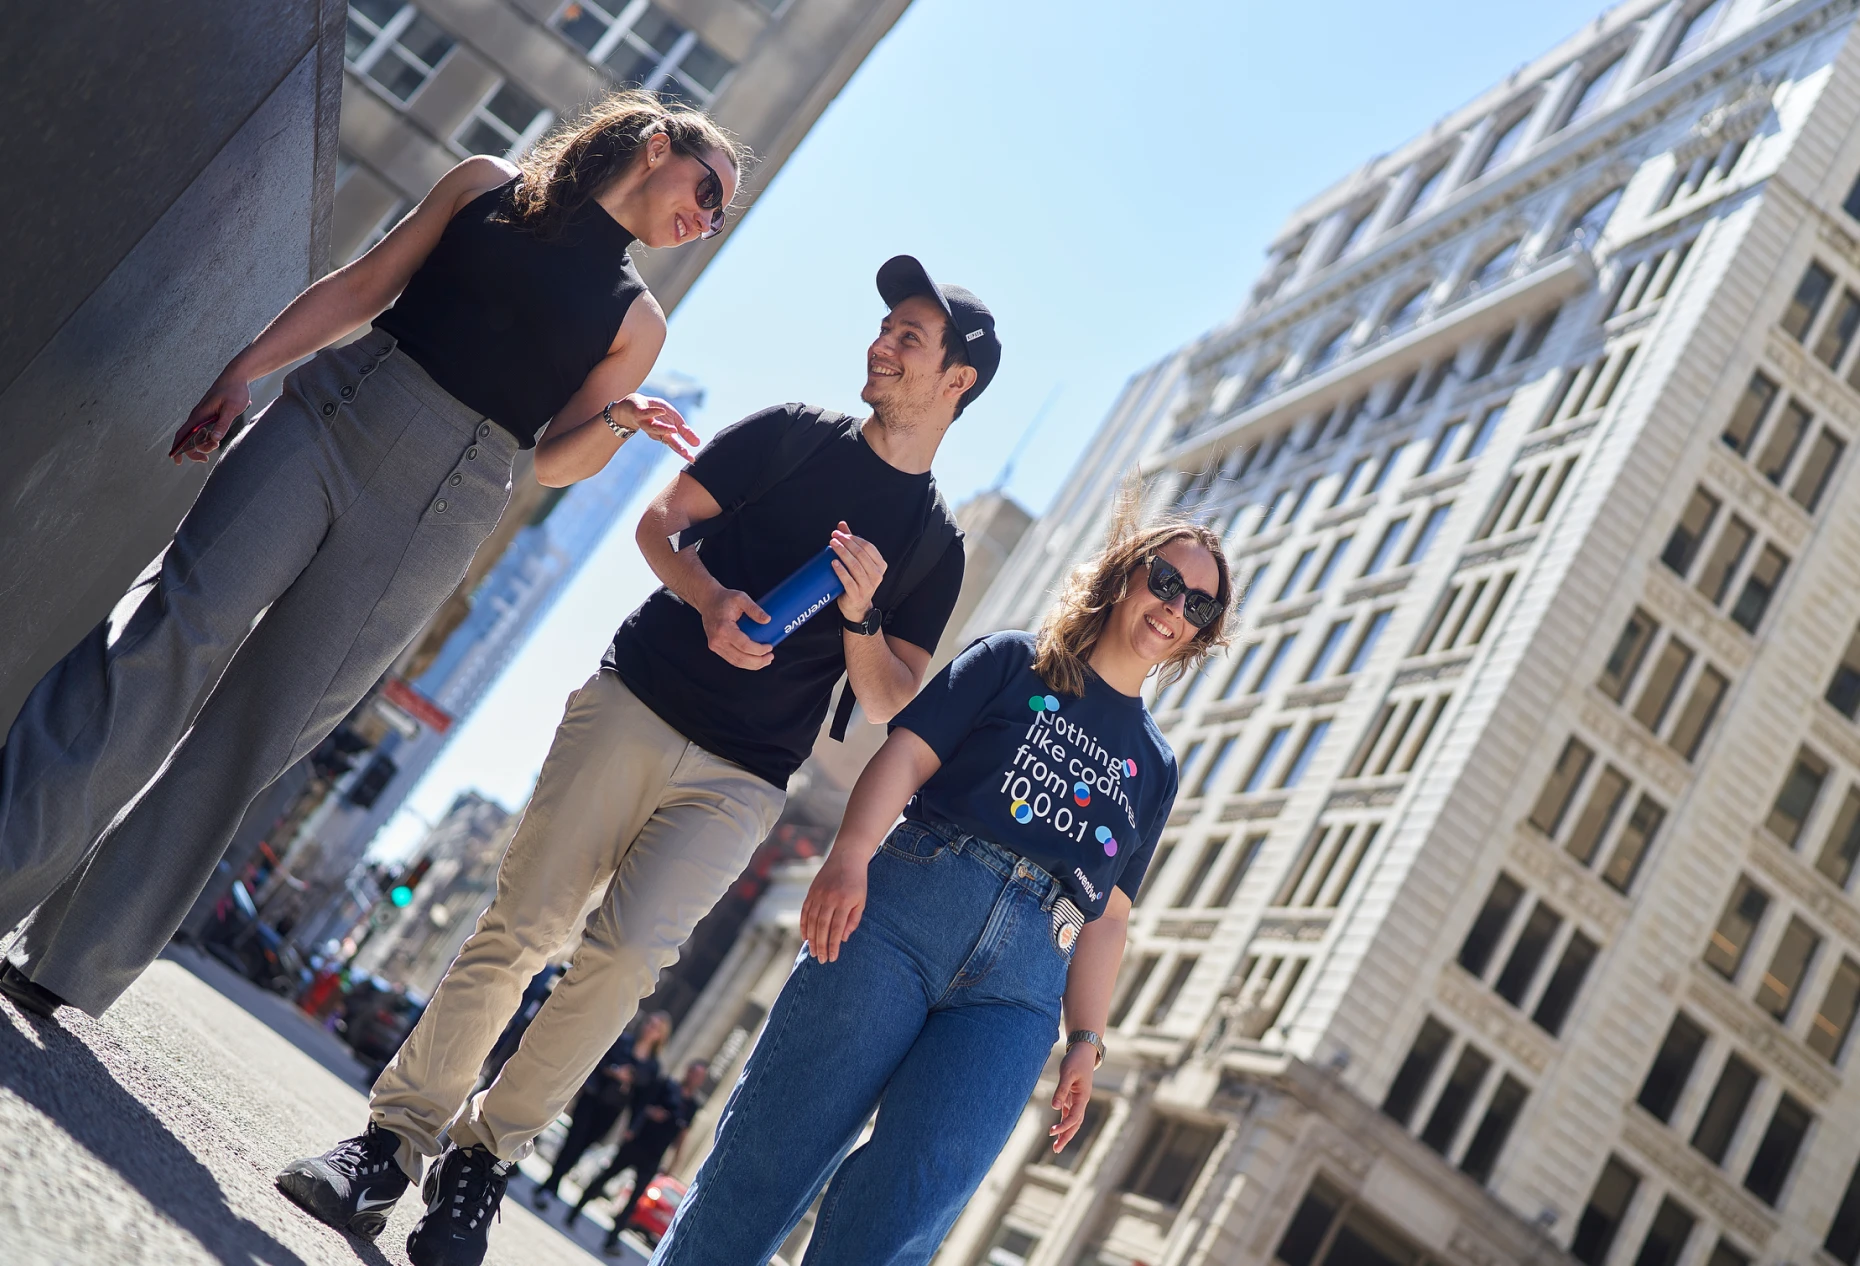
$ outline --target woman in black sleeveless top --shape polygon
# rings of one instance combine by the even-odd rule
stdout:
[[[0,993],[45,1016],[65,1002],[100,1015],[159,953],[200,893],[255,798],[334,729],[378,681],[456,586],[504,507],[516,451],[534,446],[537,478],[557,487],[598,472],[629,436],[641,431],[686,456],[697,438],[669,403],[637,394],[665,340],[665,318],[626,254],[631,242],[674,248],[716,233],[735,192],[744,152],[704,115],[624,92],[539,146],[519,166],[487,156],[461,162],[375,248],[309,287],[232,360],[177,434],[170,457],[206,461],[250,403],[248,383],[303,358],[278,399],[229,447],[169,545],[107,619],[39,681],[0,749],[0,936],[34,914],[0,973]],[[331,346],[372,321],[373,331],[341,348]]]

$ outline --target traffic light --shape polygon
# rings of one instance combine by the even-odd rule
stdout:
[[[411,903],[413,892],[430,868],[432,863],[430,858],[422,858],[411,868],[389,892],[389,900],[395,908],[404,908]]]

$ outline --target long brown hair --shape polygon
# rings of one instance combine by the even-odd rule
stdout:
[[[568,218],[629,167],[651,137],[664,132],[675,152],[688,155],[722,154],[739,176],[750,157],[749,149],[703,113],[689,108],[668,106],[650,92],[631,90],[612,93],[575,119],[553,131],[519,160],[520,178],[512,196],[514,220],[543,238],[557,235]]]
[[[1076,697],[1084,692],[1086,664],[1116,604],[1125,597],[1133,571],[1174,540],[1189,540],[1206,548],[1216,563],[1219,580],[1216,596],[1223,605],[1222,616],[1200,630],[1162,664],[1164,687],[1199,667],[1211,653],[1227,644],[1233,607],[1231,573],[1219,537],[1205,525],[1174,518],[1144,524],[1139,522],[1137,497],[1129,490],[1121,498],[1106,543],[1096,556],[1072,572],[1038,631],[1033,667],[1046,685],[1056,693]]]

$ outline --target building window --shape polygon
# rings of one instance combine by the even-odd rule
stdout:
[[[1290,733],[1291,725],[1282,725],[1273,729],[1262,746],[1241,788],[1243,794],[1254,793],[1264,788],[1272,768]]]
[[[1517,259],[1521,240],[1514,239],[1483,258],[1474,269],[1466,287],[1467,294],[1475,294],[1499,284],[1507,277]]]
[[[1686,576],[1697,556],[1704,537],[1709,530],[1721,505],[1718,499],[1701,488],[1696,487],[1662,551],[1661,560],[1667,567],[1682,577]]]
[[[1422,1261],[1421,1250],[1341,1194],[1321,1177],[1315,1179],[1288,1225],[1273,1258],[1283,1266],[1414,1266]]]
[[[1668,738],[1669,745],[1689,762],[1695,759],[1728,689],[1728,679],[1708,665],[1699,673],[1692,690]]]
[[[1521,1006],[1550,945],[1563,923],[1562,916],[1540,900],[1531,911],[1494,986],[1495,991],[1513,1006]]]
[[[1385,528],[1362,574],[1365,577],[1372,576],[1384,569],[1392,557],[1410,520],[1404,516],[1389,523]]]
[[[1190,796],[1197,797],[1205,794],[1212,789],[1218,791],[1217,783],[1219,776],[1230,757],[1238,741],[1237,736],[1230,735],[1224,738],[1213,756],[1207,763],[1196,780]]]
[[[1616,186],[1589,202],[1571,222],[1558,248],[1574,245],[1588,247],[1598,241],[1619,202],[1624,186]]]
[[[1753,374],[1721,437],[1725,444],[1741,455],[1747,455],[1756,434],[1780,391],[1777,384],[1762,372]]]
[[[1782,412],[1756,462],[1759,471],[1773,484],[1781,486],[1784,476],[1814,420],[1812,413],[1798,401],[1792,399]]]
[[[1433,474],[1447,464],[1450,451],[1465,430],[1466,422],[1464,418],[1449,421],[1437,435],[1434,443],[1417,474],[1417,477]]]
[[[1122,1186],[1124,1191],[1153,1200],[1167,1207],[1178,1207],[1191,1189],[1224,1132],[1219,1126],[1160,1116],[1154,1123]]]
[[[1780,1023],[1786,1023],[1794,1000],[1804,977],[1819,950],[1821,937],[1799,918],[1792,917],[1775,951],[1768,969],[1760,980],[1756,997],[1757,1004]]]
[[[1852,721],[1860,714],[1860,628],[1857,628],[1847,645],[1824,696],[1831,706]]]
[[[1733,514],[1720,533],[1695,583],[1696,587],[1714,607],[1721,603],[1750,545],[1755,538],[1755,532],[1742,518]]]
[[[1636,609],[1630,616],[1609,655],[1597,684],[1602,693],[1617,703],[1623,701],[1653,639],[1660,629],[1659,623],[1644,611]]]
[[[1565,120],[1565,126],[1573,125],[1594,112],[1604,103],[1625,59],[1623,55],[1618,56],[1586,77]]]
[[[1705,1046],[1707,1033],[1684,1013],[1676,1014],[1647,1074],[1637,1097],[1639,1105],[1663,1123],[1668,1122]]]
[[[1375,204],[1371,204],[1357,211],[1337,240],[1339,244],[1330,252],[1330,258],[1333,262],[1347,254],[1358,245],[1375,211]]]
[[[1573,736],[1567,742],[1529,817],[1529,822],[1553,838],[1593,757],[1593,750]]]
[[[551,25],[594,62],[605,67],[624,85],[642,88],[707,106],[735,65],[649,0],[572,0],[559,10]]]
[[[1460,1163],[1461,1170],[1481,1185],[1488,1183],[1502,1149],[1528,1095],[1528,1088],[1506,1073],[1493,1093]]]
[[[1808,332],[1832,288],[1834,278],[1831,272],[1817,262],[1811,262],[1798,285],[1781,321],[1782,328],[1799,342],[1806,342]]]
[[[1250,693],[1261,693],[1269,689],[1296,639],[1297,631],[1293,630],[1282,636],[1268,657]]]
[[[1807,1108],[1786,1092],[1781,1097],[1752,1159],[1744,1183],[1745,1188],[1766,1204],[1775,1207],[1814,1118]]]
[[[1442,1155],[1446,1154],[1456,1137],[1470,1107],[1492,1066],[1490,1058],[1469,1043],[1462,1048],[1460,1055],[1441,1090],[1427,1122],[1419,1136],[1421,1142]]]
[[[1789,558],[1772,546],[1765,546],[1746,578],[1743,588],[1729,613],[1731,620],[1753,634],[1760,623],[1789,563]]]
[[[1393,308],[1381,328],[1380,333],[1385,337],[1400,333],[1414,326],[1418,322],[1432,284],[1417,287],[1403,297]]]
[[[1353,540],[1353,536],[1346,535],[1337,539],[1331,547],[1320,570],[1311,583],[1311,592],[1322,592],[1335,576],[1342,560]]]
[[[1301,780],[1311,761],[1321,747],[1331,725],[1329,718],[1314,721],[1305,734],[1278,786],[1283,789],[1294,789]]]
[[[1860,1260],[1860,1164],[1856,1164],[1823,1244],[1824,1249],[1833,1257],[1847,1266],[1855,1266]]]
[[[393,0],[355,0],[349,5],[345,39],[345,58],[350,68],[405,105],[432,76],[454,46],[454,39],[413,5]]]
[[[1860,856],[1860,788],[1850,787],[1843,801],[1842,806],[1816,860],[1816,868],[1839,887],[1846,888],[1853,874],[1856,858]]]
[[[1213,899],[1203,904],[1216,908],[1225,908],[1234,898],[1267,836],[1263,833],[1246,836],[1237,846],[1235,858]]]
[[[1715,33],[1715,29],[1727,6],[1726,0],[1709,0],[1676,24],[1678,33],[1667,56],[1663,59],[1658,69],[1683,60],[1706,45]]]
[[[1760,1079],[1758,1072],[1734,1053],[1728,1057],[1692,1136],[1691,1145],[1715,1164],[1722,1164]]]
[[[1127,974],[1123,988],[1108,1020],[1109,1027],[1118,1028],[1123,1025],[1160,961],[1161,955],[1156,953],[1148,953],[1135,963],[1134,968]],[[1155,861],[1146,873],[1146,883],[1161,871],[1166,856],[1160,849]]]
[[[1672,703],[1676,697],[1682,680],[1693,662],[1694,655],[1690,648],[1676,638],[1669,638],[1655,662],[1648,681],[1633,710],[1633,716],[1650,731],[1658,733]]]
[[[1198,962],[1198,956],[1187,955],[1178,959],[1144,1020],[1145,1025],[1152,1027],[1163,1023],[1179,999]]]
[[[1409,1052],[1398,1071],[1383,1102],[1382,1111],[1405,1127],[1410,1121],[1421,1097],[1452,1040],[1452,1032],[1431,1016],[1426,1018]]]
[[[1813,354],[1831,370],[1837,370],[1851,345],[1856,330],[1860,328],[1860,296],[1850,289],[1845,289],[1834,316],[1823,329],[1814,346]]]
[[[1833,975],[1823,1000],[1812,1021],[1807,1036],[1807,1045],[1832,1064],[1839,1064],[1860,1003],[1860,965],[1845,956]]]
[[[1591,863],[1602,840],[1612,824],[1629,788],[1629,778],[1611,764],[1598,775],[1587,801],[1565,845],[1565,851],[1586,867]]]
[[[1811,515],[1815,512],[1836,467],[1844,454],[1845,443],[1824,426],[1819,432],[1807,456],[1801,464],[1789,492],[1790,497]]]
[[[1704,957],[1704,962],[1727,980],[1734,980],[1741,966],[1753,935],[1767,909],[1770,897],[1746,877],[1740,877],[1710,938]]]
[[[1599,952],[1598,945],[1581,932],[1573,932],[1532,1015],[1533,1022],[1552,1036],[1559,1035],[1590,968]]]
[[[1452,504],[1448,503],[1431,508],[1403,559],[1404,567],[1421,561],[1451,512]]]
[[[982,1259],[983,1266],[1026,1266],[1039,1241],[1037,1237],[1009,1226],[1002,1226],[991,1241],[987,1252]],[[1071,1155],[1077,1144],[1076,1135],[1073,1144],[1056,1159],[1055,1163]],[[1090,1104],[1087,1109],[1089,1121]]]
[[[1615,846],[1614,850],[1600,877],[1612,887],[1625,894],[1629,891],[1647,850],[1663,821],[1665,810],[1649,797],[1643,794]]]
[[[455,146],[464,154],[485,154],[514,158],[520,155],[539,139],[553,121],[554,115],[515,85],[505,82],[485,97],[455,136]]]
[[[1523,139],[1531,113],[1527,109],[1508,122],[1494,128],[1495,137],[1489,146],[1476,174],[1481,176],[1502,166],[1514,153]]]
[[[1793,847],[1799,839],[1802,829],[1818,798],[1829,772],[1827,763],[1807,748],[1801,748],[1765,822],[1766,828],[1779,839]]]
[[[1366,666],[1375,647],[1392,614],[1391,608],[1372,613],[1343,670],[1346,675],[1359,672]]]
[[[1241,692],[1240,688],[1248,669],[1257,655],[1261,644],[1257,642],[1246,643],[1233,658],[1233,666],[1219,698],[1224,701],[1238,696]]]
[[[1275,597],[1274,601],[1282,601],[1291,595],[1316,553],[1318,547],[1310,546],[1301,551]]]
[[[1682,1206],[1669,1197],[1662,1200],[1636,1258],[1633,1266],[1676,1266],[1696,1224],[1696,1218]]]
[[[1501,873],[1462,944],[1458,957],[1459,964],[1473,975],[1483,977],[1492,955],[1510,922],[1524,895],[1524,888],[1508,875]]]
[[[1590,1198],[1578,1221],[1569,1251],[1576,1260],[1588,1266],[1600,1266],[1606,1257],[1640,1183],[1640,1176],[1612,1155],[1603,1169]]]
[[[1196,893],[1212,869],[1222,850],[1224,841],[1212,839],[1204,842],[1196,865],[1179,888],[1171,904],[1173,908],[1184,908],[1192,905]]]
[[[1350,629],[1352,621],[1347,618],[1333,622],[1301,680],[1308,682],[1315,680],[1323,675],[1332,657],[1338,649]]]
[[[1332,332],[1321,344],[1306,362],[1302,375],[1307,377],[1319,373],[1328,368],[1338,360],[1347,346],[1347,339],[1351,329],[1350,325],[1345,325]]]

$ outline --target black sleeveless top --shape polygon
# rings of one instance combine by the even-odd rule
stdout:
[[[397,339],[400,347],[448,393],[509,431],[523,448],[534,447],[536,432],[563,406],[607,353],[632,302],[647,290],[626,250],[634,237],[592,200],[572,215],[559,236],[543,240],[508,218],[516,178],[470,202],[453,216],[439,241],[392,307],[373,323]]]

